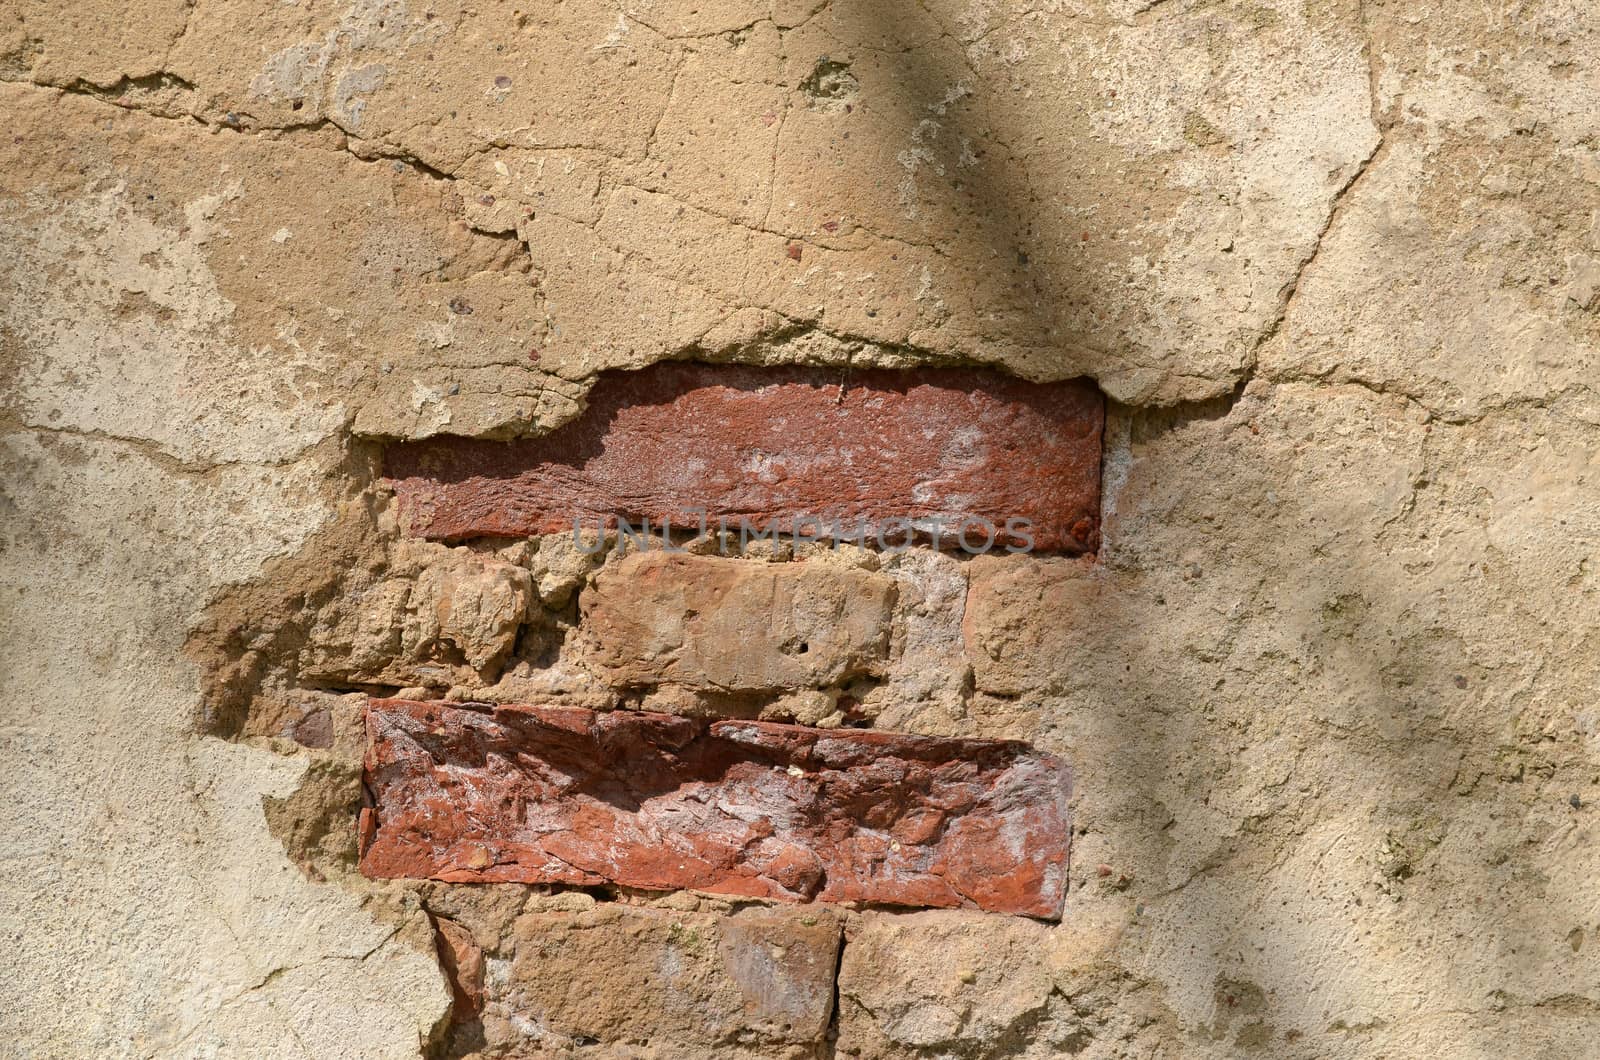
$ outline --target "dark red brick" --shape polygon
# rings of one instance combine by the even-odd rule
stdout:
[[[849,532],[896,534],[902,518],[954,528],[970,516],[1001,529],[1011,519],[1028,521],[1035,550],[1090,553],[1097,548],[1103,397],[1084,381],[1037,384],[978,370],[859,371],[668,364],[635,372],[602,374],[582,417],[542,438],[502,442],[446,437],[390,447],[386,467],[412,533],[440,540],[553,533],[625,519],[693,528],[701,518],[745,519],[755,529],[791,532],[808,517],[836,520]],[[977,546],[985,536],[975,525],[968,541]],[[1021,534],[1000,542],[1025,546]]]
[[[365,779],[375,805],[363,816],[361,870],[370,877],[431,878],[449,882],[608,883],[651,889],[691,888],[710,892],[790,900],[858,901],[909,906],[966,907],[1058,919],[1065,891],[1069,836],[1069,773],[1063,762],[1018,742],[915,737],[863,730],[825,730],[758,722],[703,720],[627,711],[599,714],[575,708],[497,707],[373,699],[368,706]]]

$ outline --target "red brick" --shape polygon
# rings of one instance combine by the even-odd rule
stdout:
[[[365,779],[374,802],[363,827],[361,870],[370,877],[431,878],[449,882],[608,883],[651,889],[691,888],[710,892],[790,900],[858,901],[909,906],[966,907],[1058,919],[1065,889],[1069,836],[1069,772],[1062,761],[1016,742],[927,738],[860,730],[824,730],[768,723],[703,720],[627,711],[599,714],[575,708],[495,707],[373,699],[368,705]]]
[[[435,943],[441,966],[447,978],[452,994],[451,1021],[457,1023],[469,1022],[482,1014],[485,999],[484,992],[486,964],[482,950],[477,944],[469,930],[456,922],[445,918],[435,918]]]
[[[625,519],[689,528],[706,519],[745,519],[755,529],[791,532],[808,517],[837,520],[851,533],[896,533],[899,519],[935,521],[952,530],[968,516],[1002,529],[1010,518],[1029,522],[1036,550],[1081,553],[1097,549],[1103,398],[1084,381],[1035,384],[989,372],[952,369],[844,372],[809,368],[760,368],[668,363],[633,373],[603,373],[581,418],[539,439],[499,442],[448,437],[392,446],[386,466],[412,533],[440,540],[553,533]],[[970,539],[976,547],[985,535],[975,527]]]

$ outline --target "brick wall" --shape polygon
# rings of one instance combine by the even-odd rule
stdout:
[[[326,609],[304,652],[320,676],[391,692],[366,704],[361,871],[371,877],[428,880],[445,965],[455,977],[458,1020],[506,1046],[535,1027],[547,1044],[649,1037],[689,1050],[734,1036],[752,1048],[809,1054],[851,1021],[860,1042],[960,1038],[967,1019],[917,1009],[929,1027],[877,1027],[861,1003],[834,1009],[840,933],[1011,931],[1015,916],[1058,920],[1067,886],[1071,749],[1037,749],[1030,701],[1051,683],[1030,645],[1069,633],[1098,537],[1101,398],[1080,383],[1038,385],[970,370],[855,373],[669,365],[603,379],[581,417],[541,439],[497,443],[447,438],[390,447],[385,458],[404,528],[386,575],[361,589],[359,604]],[[515,917],[486,913],[515,884],[545,894]],[[950,909],[902,930],[889,910]],[[869,908],[890,920],[850,920]]]

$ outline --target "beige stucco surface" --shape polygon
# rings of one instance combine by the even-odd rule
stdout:
[[[264,628],[341,526],[390,526],[370,495],[372,447],[393,437],[535,434],[576,415],[594,372],[675,357],[769,363],[994,365],[1038,380],[1090,375],[1111,397],[1100,561],[908,561],[893,570],[907,614],[878,719],[903,730],[1025,737],[1071,758],[1077,774],[1072,889],[1063,923],[864,911],[846,929],[833,1051],[851,1056],[1586,1057],[1600,1038],[1600,385],[1600,30],[1579,0],[927,1],[573,0],[552,4],[163,0],[117,5],[24,0],[0,11],[0,544],[0,933],[11,955],[0,995],[0,1037],[21,1057],[412,1056],[439,1045],[449,997],[415,891],[328,876],[268,814],[334,754],[209,721],[217,679],[192,644],[226,612]],[[562,605],[585,576],[539,562],[522,591]],[[980,650],[963,685],[940,654],[962,631]],[[228,649],[247,663],[287,649],[267,636]],[[599,1042],[582,1055],[649,1055],[637,1042]],[[657,1042],[655,1056],[706,1055],[706,1047]]]

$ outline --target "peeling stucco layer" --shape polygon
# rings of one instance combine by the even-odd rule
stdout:
[[[371,0],[344,5],[238,5],[155,0],[135,19],[28,9],[11,34],[15,75],[167,117],[192,142],[202,127],[390,160],[453,208],[427,225],[351,227],[337,183],[280,188],[294,216],[246,240],[249,285],[273,259],[301,262],[324,247],[353,285],[346,299],[306,276],[319,298],[342,308],[387,284],[413,306],[376,332],[356,314],[300,314],[297,341],[365,349],[362,368],[364,430],[405,435],[507,431],[560,418],[571,382],[689,350],[748,359],[802,331],[816,360],[898,363],[942,359],[1000,364],[1037,379],[1091,375],[1121,401],[1166,403],[1225,395],[1250,369],[1345,190],[1379,144],[1362,28],[1354,5],[1276,5],[1139,12],[1116,2],[1045,11],[989,4],[573,3],[542,9],[433,7]],[[336,246],[318,220],[323,209],[346,220]]]
[[[232,580],[256,575],[264,558],[301,539],[327,512],[315,496],[313,462],[282,469],[254,462],[204,472],[184,470],[154,445],[78,433],[11,429],[5,439],[5,597],[0,609],[0,712],[5,760],[5,902],[0,924],[13,957],[0,997],[7,1048],[20,1056],[396,1056],[413,1055],[444,1010],[444,984],[425,952],[430,933],[415,900],[362,901],[306,878],[287,858],[263,815],[263,804],[294,792],[308,764],[258,747],[195,738],[198,686],[181,648],[197,603]]]
[[[121,6],[26,0],[0,13],[0,462],[0,740],[5,767],[0,921],[12,963],[0,993],[0,1037],[23,1056],[409,1056],[443,1048],[449,993],[434,955],[430,914],[472,921],[492,979],[513,974],[497,939],[549,937],[552,916],[624,968],[629,935],[588,929],[597,914],[486,892],[474,899],[347,879],[337,791],[357,798],[337,727],[312,750],[215,717],[280,655],[348,674],[350,647],[270,635],[278,612],[327,603],[272,579],[365,554],[330,547],[342,527],[388,527],[370,445],[386,439],[536,434],[577,417],[596,373],[670,358],[841,366],[989,365],[1040,381],[1092,377],[1110,397],[1099,563],[1025,557],[898,560],[908,611],[877,725],[904,732],[1026,739],[1074,765],[1074,861],[1061,925],[956,913],[848,913],[830,1035],[793,1056],[1585,1056],[1600,1037],[1600,930],[1594,814],[1600,799],[1600,400],[1594,378],[1600,338],[1600,42],[1587,4],[1307,0],[834,3],[576,1],[544,6],[153,0]],[[514,1005],[553,996],[532,950],[517,949],[517,977],[489,1003],[493,1033],[547,1055],[748,1055],[744,1044],[674,1043],[683,1021],[617,1007],[597,1022],[633,1044],[572,1045],[583,1007],[557,996],[542,1027]],[[235,600],[252,607],[220,680],[183,652]],[[519,575],[554,609],[583,581],[547,566]],[[650,910],[651,952],[669,953],[676,922]],[[706,995],[738,997],[709,954]],[[640,1020],[670,1036],[640,1054]],[[438,569],[480,561],[439,545]]]

